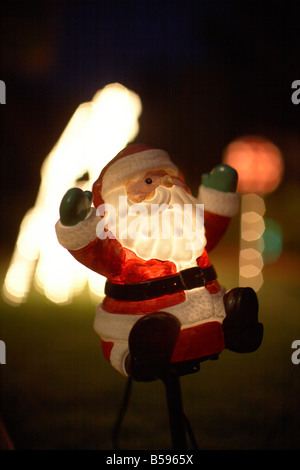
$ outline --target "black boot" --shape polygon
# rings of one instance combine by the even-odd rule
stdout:
[[[136,322],[131,331],[129,337],[129,349],[130,353],[127,359],[126,366],[127,373],[133,377],[136,381],[150,381],[155,380],[164,376],[170,365],[172,354],[180,332],[181,325],[178,319],[173,315],[163,312],[149,314],[144,316]]]
[[[255,292],[252,288],[247,287],[243,288],[235,288],[227,292],[223,298],[225,307],[226,315],[222,325],[226,348],[235,352],[252,352],[259,348],[262,341],[263,333],[263,325],[258,322],[258,300]]]

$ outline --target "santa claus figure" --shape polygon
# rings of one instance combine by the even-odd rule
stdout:
[[[184,371],[192,371],[196,363],[207,358],[215,358],[225,348],[241,352],[251,352],[259,346],[262,338],[262,325],[258,323],[258,304],[255,292],[250,288],[234,288],[227,292],[218,283],[215,268],[211,265],[208,254],[222,238],[232,217],[239,212],[239,196],[236,192],[237,172],[229,166],[222,164],[213,169],[211,173],[203,175],[197,199],[192,195],[181,173],[165,151],[138,144],[131,144],[121,151],[102,171],[91,192],[73,188],[65,194],[60,207],[60,219],[55,226],[59,242],[81,263],[107,278],[104,301],[97,307],[94,328],[100,337],[103,353],[115,369],[125,376],[129,375],[138,380],[153,380],[161,376],[171,364]]]

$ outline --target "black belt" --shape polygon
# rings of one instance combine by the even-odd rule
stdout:
[[[106,295],[116,300],[129,301],[139,301],[151,299],[178,292],[184,290],[188,290],[204,286],[208,283],[216,280],[217,275],[213,266],[206,267],[208,268],[193,267],[180,271],[178,274],[131,284],[114,284],[107,280],[105,286],[105,295]]]

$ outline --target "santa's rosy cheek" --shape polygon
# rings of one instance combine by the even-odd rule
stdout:
[[[135,182],[129,184],[126,189],[127,191],[127,195],[130,201],[134,203],[139,203],[145,200],[147,200],[152,199],[155,195],[155,189],[158,185],[149,184],[145,183],[145,182],[144,178],[143,180]]]
[[[157,188],[158,184],[149,183],[147,183],[145,179],[141,179],[143,180],[135,181],[133,182],[128,184],[126,188],[128,199],[129,197],[130,201],[136,203],[151,199],[155,196],[155,189]]]

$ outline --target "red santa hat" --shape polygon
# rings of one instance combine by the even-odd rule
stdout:
[[[157,169],[164,169],[174,175],[178,175],[179,171],[177,167],[172,162],[167,152],[163,150],[157,149],[141,144],[130,144],[117,154],[102,170],[99,177],[95,182],[92,189],[95,207],[98,207],[105,199],[106,194],[112,190],[117,188],[125,184],[133,177],[139,173]]]

